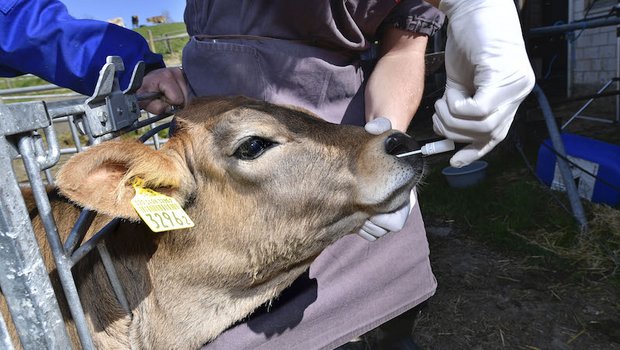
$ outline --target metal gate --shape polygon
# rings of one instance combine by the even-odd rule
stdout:
[[[66,240],[61,241],[45,188],[46,183],[53,184],[53,177],[50,168],[59,162],[61,154],[80,152],[85,148],[128,132],[150,126],[150,130],[140,137],[143,142],[147,140],[157,148],[167,140],[160,140],[157,133],[169,126],[169,122],[153,126],[171,114],[154,116],[141,112],[138,103],[140,98],[135,95],[136,90],[140,87],[144,73],[144,64],[140,63],[134,69],[129,87],[121,92],[116,73],[125,69],[120,57],[111,56],[102,68],[94,94],[87,98],[80,98],[67,101],[46,103],[42,101],[17,103],[6,105],[0,104],[0,287],[7,303],[13,323],[18,331],[21,345],[24,349],[70,349],[71,345],[54,291],[33,232],[33,228],[14,168],[14,160],[21,159],[35,198],[36,205],[45,229],[47,239],[52,251],[60,282],[83,349],[94,348],[72,274],[71,268],[91,251],[96,249],[101,259],[120,304],[131,314],[123,289],[119,282],[103,237],[117,225],[118,219],[110,222],[86,242],[82,241],[95,216],[94,212],[83,210]],[[54,123],[68,122],[74,147],[61,149],[58,142]],[[0,314],[0,347],[7,349],[14,348],[8,333],[6,322]],[[84,146],[81,141],[80,134],[88,137]],[[157,95],[141,97],[152,98]]]

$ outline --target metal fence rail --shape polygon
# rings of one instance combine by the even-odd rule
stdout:
[[[13,160],[21,158],[33,192],[38,212],[46,232],[46,237],[52,251],[55,265],[61,285],[83,349],[94,348],[72,273],[71,268],[92,250],[97,249],[112,286],[120,304],[131,314],[123,289],[117,277],[103,238],[116,226],[119,220],[113,220],[86,242],[80,244],[95,216],[91,211],[83,210],[65,242],[61,241],[45,188],[46,183],[53,183],[53,177],[49,169],[57,163],[62,154],[79,152],[88,147],[127,132],[138,129],[168,117],[170,115],[145,115],[139,110],[135,93],[141,81],[145,66],[139,64],[134,71],[129,89],[120,92],[116,72],[125,69],[119,58],[111,57],[101,71],[95,94],[87,99],[79,98],[68,101],[46,103],[42,101],[0,105],[0,285],[8,306],[13,324],[18,332],[21,345],[24,349],[71,349],[71,344],[54,291],[35,238],[34,232],[13,166]],[[54,123],[67,122],[74,145],[64,149],[59,148]],[[11,350],[14,346],[9,338],[5,319],[0,318],[0,348]],[[158,126],[152,134],[154,140],[150,143],[157,147],[166,140],[159,140],[156,133],[163,126]],[[88,140],[84,146],[79,134],[87,135]],[[45,172],[46,180],[41,177],[41,172]]]

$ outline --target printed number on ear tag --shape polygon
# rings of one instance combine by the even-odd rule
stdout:
[[[193,227],[194,224],[187,214],[175,199],[173,198],[144,187],[144,181],[139,178],[135,178],[132,183],[136,193],[134,197],[131,201],[132,205],[142,219],[153,232],[160,232],[180,229]]]

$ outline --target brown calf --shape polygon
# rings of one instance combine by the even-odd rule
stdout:
[[[302,111],[237,97],[197,100],[177,116],[178,130],[159,152],[135,141],[112,141],[101,144],[73,157],[61,170],[58,177],[59,191],[66,199],[52,202],[54,214],[62,236],[69,232],[82,206],[98,212],[90,236],[112,217],[126,218],[106,240],[133,314],[127,315],[117,301],[97,255],[93,254],[74,268],[74,275],[96,347],[102,349],[195,349],[214,338],[229,326],[245,317],[262,304],[274,298],[300,275],[323,249],[346,234],[356,232],[369,216],[395,210],[403,204],[421,175],[422,161],[418,158],[406,161],[393,155],[411,149],[410,138],[393,131],[379,136],[370,135],[359,127],[329,124]],[[141,221],[129,203],[135,192],[130,182],[137,177],[144,179],[147,187],[176,198],[196,224],[194,228],[153,234]],[[36,218],[34,224],[41,243],[45,240],[41,223]]]

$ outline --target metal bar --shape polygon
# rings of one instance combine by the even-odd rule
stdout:
[[[41,150],[35,155],[37,155],[36,159],[38,163],[41,170],[44,170],[49,168],[56,164],[59,160],[60,156],[60,152],[54,127],[51,124],[43,129],[46,137],[47,146],[47,150],[43,150],[42,144],[42,140],[40,140]]]
[[[0,96],[20,93],[24,93],[33,92],[53,90],[56,89],[60,89],[61,87],[51,84],[45,84],[47,85],[42,85],[26,87],[7,89],[0,90]]]
[[[2,97],[2,99],[7,101],[12,100],[37,99],[35,100],[38,100],[56,98],[64,98],[80,96],[80,94],[76,93],[68,93],[64,94],[46,94],[28,95],[6,96]]]
[[[8,350],[12,350],[14,349],[6,323],[6,322],[4,318],[0,312],[0,345],[2,349]]]
[[[139,137],[139,141],[143,142],[145,144],[155,144],[155,148],[158,149],[157,143],[156,145],[154,141],[151,141],[147,142],[151,137],[156,136],[158,132],[165,129],[170,127],[170,122],[162,124],[161,124],[153,128]],[[167,141],[167,139],[165,140],[159,140],[158,143],[163,143]]]
[[[64,247],[64,251],[69,254],[71,254],[75,251],[82,241],[86,233],[90,227],[96,215],[96,212],[87,209],[83,209],[80,214],[74,226],[68,236],[65,242]]]
[[[78,262],[97,246],[95,245],[109,232],[115,229],[119,223],[121,219],[117,218],[113,219],[107,224],[90,239],[85,243],[80,246],[71,256],[71,260],[73,265],[74,265]]]
[[[55,296],[50,280],[36,241],[26,206],[23,200],[13,169],[10,154],[16,154],[14,147],[4,136],[0,136],[0,205],[0,285],[7,302],[9,310],[20,337],[21,344],[24,349],[71,349],[70,341]]]
[[[598,117],[594,117],[582,115],[580,115],[575,118],[580,119],[598,122],[609,124],[612,124],[616,121]]]
[[[84,101],[85,103],[86,98],[80,98],[76,99],[62,101],[58,101],[50,102],[46,103],[48,113],[52,119],[55,119],[68,116],[75,115],[84,114],[85,112]]]
[[[70,130],[74,144],[75,144],[75,148],[78,152],[82,152],[82,148],[81,141],[79,137],[79,132],[75,124],[75,119],[73,115],[69,116],[67,122],[70,128]]]
[[[150,117],[144,120],[140,121],[138,121],[132,125],[132,129],[135,130],[149,125],[153,123],[171,116],[173,114],[169,113],[165,112],[165,113],[160,114],[153,117]]]
[[[587,228],[587,222],[582,204],[569,166],[565,159],[566,154],[562,139],[551,108],[546,96],[540,86],[536,84],[533,90],[536,96],[545,120],[547,127],[553,146],[558,153],[565,157],[556,157],[560,171],[566,190],[573,213],[574,217],[579,224],[583,233]]]
[[[52,174],[50,169],[45,169],[44,172],[46,179],[48,185],[54,186],[55,184],[55,182]]]
[[[52,209],[44,186],[40,177],[40,169],[36,157],[33,138],[25,136],[20,138],[18,143],[20,152],[28,175],[41,220],[44,226],[50,248],[54,257],[57,272],[75,324],[80,341],[82,345],[83,349],[89,350],[94,349],[94,346],[73,277],[71,270],[72,265],[70,259],[65,253],[60,239],[55,221],[52,213]]]
[[[125,293],[115,268],[108,250],[103,239],[97,243],[97,248],[103,264],[106,271],[116,297],[120,304],[129,316],[133,319],[133,316]]]
[[[588,21],[578,22],[574,22],[569,24],[540,27],[530,29],[526,36],[530,37],[549,36],[579,30],[589,29],[593,28],[616,25],[620,25],[620,18],[616,17],[611,18],[597,19]]]
[[[153,140],[154,146],[156,150],[159,150],[160,148],[161,147],[158,133],[157,132],[153,134]],[[155,128],[154,124],[150,124],[151,131]]]
[[[562,125],[561,130],[565,129],[574,119],[579,118],[580,118],[579,114],[589,107],[589,106],[596,98],[597,97],[593,97],[587,101],[578,111],[573,114],[569,120]],[[598,95],[605,91],[614,81],[614,79],[611,79],[602,87],[597,91],[596,95]]]
[[[186,38],[190,36],[186,33],[182,33],[184,34],[172,35],[165,37],[163,37],[153,38],[152,41],[155,42],[163,41],[173,39]]]

